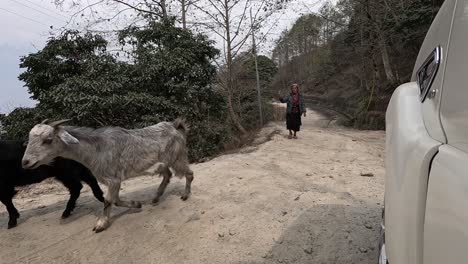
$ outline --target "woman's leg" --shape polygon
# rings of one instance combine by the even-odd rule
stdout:
[[[297,139],[296,133],[300,130],[301,122],[301,115],[299,113],[295,113],[295,125],[293,138],[296,139]]]
[[[289,129],[289,134],[288,138],[291,139],[293,134],[291,129],[290,131]]]

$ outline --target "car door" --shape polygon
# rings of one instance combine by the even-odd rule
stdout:
[[[387,113],[386,172],[385,197],[385,240],[388,259],[390,263],[407,264],[423,264],[423,252],[424,226],[428,180],[431,163],[440,146],[446,142],[445,133],[441,125],[440,112],[440,105],[446,62],[445,58],[450,46],[449,41],[456,1],[447,0],[443,5],[428,32],[417,59],[413,76],[412,82],[399,87],[393,95]]]
[[[437,16],[432,24],[420,49],[415,65],[412,77],[413,82],[418,80],[418,72],[421,68],[421,67],[432,54],[438,50],[440,62],[435,78],[433,79],[429,90],[422,90],[420,98],[422,105],[423,120],[429,135],[434,139],[440,142],[446,143],[446,137],[441,123],[440,114],[440,103],[443,86],[444,74],[447,60],[445,58],[450,45],[450,36],[455,8],[457,1],[453,0],[446,0],[439,11]]]
[[[468,1],[458,1],[450,39],[450,48],[447,55],[447,66],[441,95],[440,112],[441,122],[447,138],[447,144],[441,147],[432,164],[431,172],[429,176],[424,229],[424,264],[449,263],[468,263],[466,255],[468,251],[468,52],[466,48],[468,44]]]

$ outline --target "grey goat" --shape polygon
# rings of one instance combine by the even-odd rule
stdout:
[[[176,176],[181,177],[185,176],[186,182],[185,191],[181,199],[186,200],[191,192],[191,183],[193,179],[193,171],[189,168],[188,151],[186,144],[186,135],[188,131],[188,125],[181,119],[177,119],[173,122],[162,122],[155,125],[139,129],[129,130],[118,127],[108,127],[96,129],[80,127],[61,126],[66,120],[58,121],[48,124],[47,120],[33,127],[29,134],[29,142],[22,161],[23,169],[34,169],[41,165],[50,163],[55,157],[61,157],[77,161],[87,167],[94,174],[98,181],[106,185],[108,189],[105,199],[103,214],[98,220],[93,230],[97,232],[103,231],[110,225],[109,218],[112,205],[130,208],[141,208],[141,203],[136,201],[124,201],[119,198],[121,182],[127,179],[139,176],[160,174],[164,177],[152,202],[157,203],[168,184],[172,175],[170,168],[174,171]]]

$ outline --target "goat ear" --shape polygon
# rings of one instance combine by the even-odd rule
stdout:
[[[74,137],[66,131],[62,129],[58,132],[58,137],[59,137],[61,141],[68,145],[73,144],[78,144],[79,142],[79,140]]]
[[[28,143],[28,141],[24,141],[22,144],[22,146],[27,147]]]

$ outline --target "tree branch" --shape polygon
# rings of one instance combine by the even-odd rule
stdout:
[[[139,12],[145,13],[157,16],[157,17],[162,18],[162,15],[160,13],[149,10],[146,10],[138,7],[139,4],[140,6],[140,3],[136,5],[132,5],[121,0],[111,0],[111,1],[122,4]]]

